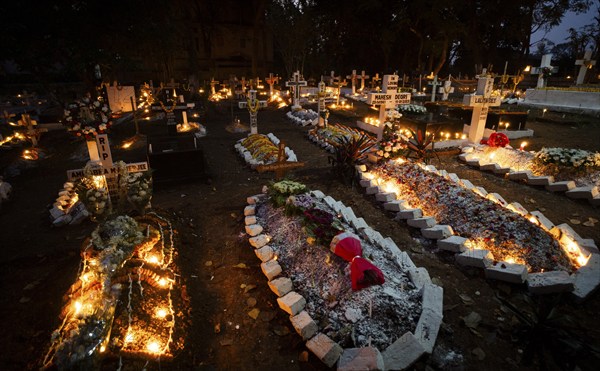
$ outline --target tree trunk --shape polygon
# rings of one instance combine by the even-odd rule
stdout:
[[[440,54],[440,59],[433,71],[434,76],[439,74],[440,70],[441,70],[445,63],[447,58],[448,48],[449,41],[447,36],[445,34],[443,37],[442,46],[442,50]]]

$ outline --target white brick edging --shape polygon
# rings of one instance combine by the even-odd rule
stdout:
[[[238,140],[234,146],[234,147],[239,154],[250,167],[254,169],[259,165],[265,165],[265,162],[261,160],[259,161],[252,157],[250,152],[241,143],[247,138],[243,138]],[[287,156],[287,162],[297,162],[298,160],[296,155],[293,150],[286,146],[284,149],[285,153]],[[271,142],[276,146],[279,146],[280,141],[274,134],[270,133],[266,135]]]
[[[382,249],[387,257],[393,261],[402,269],[406,270],[410,279],[416,287],[421,289],[422,297],[422,311],[414,332],[407,332],[381,352],[375,348],[372,353],[376,363],[384,362],[386,369],[404,369],[410,367],[425,353],[432,353],[443,318],[443,288],[433,284],[426,269],[415,265],[407,254],[399,249],[391,238],[385,238],[378,232],[369,227],[362,218],[357,218],[350,207],[346,207],[343,203],[323,194],[323,191],[311,191],[312,196],[320,199],[339,213],[346,222],[353,226],[357,225],[356,234]],[[316,323],[304,309],[306,302],[305,298],[293,290],[293,283],[289,278],[281,276],[282,269],[274,257],[269,260],[262,261],[261,268],[268,280],[269,287],[278,297],[277,301],[280,308],[290,315],[291,324],[299,335],[306,343],[307,348],[329,367],[333,367],[345,353],[343,365],[338,362],[338,369],[348,370],[352,369],[352,361],[348,359],[349,355],[357,352],[356,348],[345,349],[321,332]],[[267,197],[264,193],[247,198],[248,205],[245,209],[245,230],[262,230],[263,226],[257,223],[254,215],[256,204]],[[249,241],[259,258],[265,255],[258,251],[269,247],[270,236],[263,234],[252,236],[248,233]]]
[[[532,283],[528,280],[530,275],[524,265],[495,260],[491,252],[487,250],[469,250],[465,245],[467,239],[454,234],[451,226],[437,224],[435,218],[423,215],[422,209],[408,208],[406,201],[397,199],[396,195],[392,196],[379,190],[377,183],[364,175],[367,171],[366,167],[356,167],[356,171],[360,179],[360,183],[368,195],[375,195],[375,199],[381,203],[384,210],[395,213],[395,220],[405,220],[408,226],[420,229],[421,235],[425,238],[436,241],[439,249],[457,253],[455,257],[457,265],[480,268],[484,270],[486,278],[517,284],[527,283],[530,292],[537,294],[543,294],[561,292],[571,292],[577,300],[583,300],[600,286],[600,256],[598,248],[593,240],[580,237],[568,224],[555,225],[539,211],[528,212],[523,206],[515,202],[509,203],[496,193],[488,193],[484,188],[473,186],[471,182],[465,179],[459,179],[455,174],[440,170],[431,165],[420,165],[422,169],[443,177],[515,213],[527,218],[554,236],[562,246],[572,240],[577,243],[582,252],[589,257],[588,264],[582,267],[567,279],[553,272],[532,273]],[[521,172],[519,176],[523,179],[531,178],[530,172]],[[463,160],[472,154],[467,152],[461,155]]]
[[[534,186],[544,186],[546,190],[556,193],[562,193],[568,197],[574,199],[586,199],[592,206],[600,206],[600,192],[597,186],[581,187],[576,187],[575,181],[561,181],[555,182],[553,176],[534,176],[532,172],[528,170],[522,171],[515,171],[514,169],[502,168],[498,163],[482,163],[475,154],[472,147],[465,147],[462,154],[457,157],[470,166],[478,168],[482,171],[491,171],[497,174],[505,176],[507,179],[515,181],[524,181],[527,185]]]

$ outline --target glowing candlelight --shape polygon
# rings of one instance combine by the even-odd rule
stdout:
[[[523,151],[526,146],[527,146],[528,142],[524,141],[520,144],[520,150]]]
[[[152,353],[154,353],[156,354],[161,352],[160,347],[160,343],[154,339],[147,344],[147,350]]]

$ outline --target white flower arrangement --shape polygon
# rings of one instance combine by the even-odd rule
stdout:
[[[149,204],[152,197],[153,190],[152,189],[152,178],[150,172],[139,172],[137,173],[130,173],[126,175],[127,193],[127,199],[138,211],[142,212]]]
[[[425,106],[418,105],[414,104],[406,104],[398,106],[398,110],[403,112],[414,113],[427,113],[427,110]]]
[[[581,169],[600,167],[600,153],[596,152],[593,153],[588,151],[577,149],[559,148],[561,147],[553,148],[546,148],[544,147],[535,154],[535,159],[545,164],[553,164]]]
[[[300,183],[288,180],[283,180],[272,185],[273,189],[280,193],[285,194],[291,195],[301,193],[306,191],[306,186]]]

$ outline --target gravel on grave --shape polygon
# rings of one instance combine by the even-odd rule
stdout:
[[[362,347],[371,345],[383,350],[408,331],[414,332],[422,310],[420,290],[415,287],[408,276],[407,272],[402,271],[395,262],[387,258],[386,253],[361,238],[363,256],[370,259],[384,274],[386,281],[384,285],[371,287],[358,291],[352,291],[348,268],[350,264],[332,253],[327,246],[307,243],[308,235],[302,226],[302,216],[286,216],[283,208],[275,208],[268,200],[258,203],[257,212],[258,221],[271,237],[270,245],[273,249],[282,268],[282,275],[291,278],[294,289],[308,301],[305,309],[318,325],[319,329],[343,347]],[[317,208],[324,210],[335,215],[335,212],[322,202],[314,199]],[[350,226],[338,217],[345,229],[356,234]]]
[[[496,163],[503,167],[507,167],[515,171],[524,171],[529,170],[536,176],[553,176],[555,181],[574,181],[578,187],[595,186],[600,186],[600,171],[596,170],[587,171],[578,171],[574,168],[560,167],[551,164],[547,165],[541,164],[533,160],[535,156],[535,152],[523,151],[508,147],[504,148],[484,146],[474,146],[472,154],[483,162]]]
[[[490,200],[486,199],[463,187],[438,175],[425,171],[415,164],[407,162],[401,164],[389,161],[373,169],[373,171],[398,186],[400,190],[399,198],[405,200],[413,207],[421,208],[424,215],[435,217],[438,224],[451,226],[456,234],[476,241],[478,246],[490,250],[496,260],[502,261],[513,259],[516,263],[525,264],[530,272],[558,270],[572,272],[577,269],[567,254],[550,234],[521,216]]]

